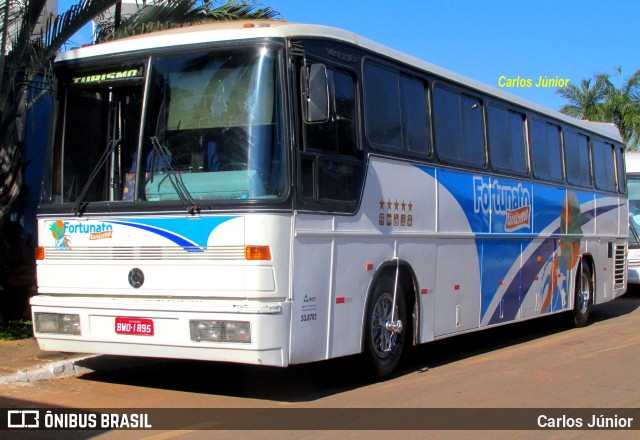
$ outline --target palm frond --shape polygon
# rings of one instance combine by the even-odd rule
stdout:
[[[556,92],[569,102],[560,108],[561,112],[573,117],[595,121],[603,121],[605,117],[604,101],[612,86],[610,82],[607,74],[602,73],[595,75],[593,83],[591,78],[582,80],[579,87],[573,84],[558,89]]]
[[[112,19],[101,22],[96,37],[96,41],[101,42],[156,31],[182,27],[210,22],[240,20],[251,20],[282,19],[279,12],[270,7],[264,7],[254,2],[228,0],[222,4],[218,2],[205,0],[161,0],[161,1],[146,5],[120,23],[117,29]]]
[[[7,30],[15,29],[17,24],[21,23],[25,12],[24,9],[24,2],[19,0],[0,0],[0,13],[2,18],[0,21],[0,34],[4,34],[6,25]],[[5,18],[5,13],[7,14]]]
[[[21,44],[31,38],[38,22],[42,16],[47,4],[47,0],[28,0],[25,4],[22,21],[20,25],[19,33],[17,34],[16,43]]]
[[[47,21],[46,32],[42,35],[41,40],[43,49],[41,59],[46,60],[53,58],[62,45],[96,16],[104,12],[115,4],[119,0],[83,0],[79,3],[72,6],[69,10],[62,14],[55,16],[50,16]]]

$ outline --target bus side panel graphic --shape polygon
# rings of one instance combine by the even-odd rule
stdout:
[[[481,272],[480,326],[497,324],[536,314],[553,312],[568,308],[574,284],[571,276],[577,265],[583,244],[584,229],[589,233],[594,233],[594,220],[619,207],[616,200],[583,192],[557,188],[508,179],[477,175],[449,170],[436,170],[420,166],[427,174],[436,176],[439,186],[446,189],[465,214],[471,231],[449,231],[463,234],[468,232],[474,235]],[[527,296],[537,296],[531,300],[531,310],[523,310]],[[439,233],[448,227],[441,220]],[[441,214],[448,209],[441,205],[437,207]]]

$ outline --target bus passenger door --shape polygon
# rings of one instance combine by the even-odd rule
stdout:
[[[347,53],[353,49],[337,45],[329,51],[324,41],[307,41],[294,43],[296,53],[292,65],[295,75],[294,100],[297,118],[296,173],[296,210],[294,216],[294,231],[292,273],[292,319],[290,354],[292,363],[313,361],[358,352],[360,348],[361,313],[354,315],[357,304],[358,292],[336,285],[337,280],[347,279],[342,273],[356,262],[350,256],[349,238],[342,238],[338,231],[340,222],[351,219],[358,206],[364,174],[363,152],[359,134],[357,52]],[[353,61],[353,65],[344,65],[328,58],[329,54]],[[343,261],[343,266],[336,268],[337,260]],[[338,308],[344,316],[335,318]],[[359,282],[352,280],[352,286]]]

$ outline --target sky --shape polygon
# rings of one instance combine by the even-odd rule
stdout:
[[[566,102],[556,93],[556,87],[535,87],[540,77],[568,80],[570,84],[580,86],[581,81],[601,72],[610,73],[616,86],[619,81],[616,69],[621,65],[623,81],[640,68],[640,0],[619,0],[608,2],[600,0],[541,0],[531,1],[509,0],[406,0],[397,2],[368,0],[260,0],[261,4],[275,8],[290,22],[321,24],[345,29],[395,49],[555,110]],[[90,42],[91,33],[88,29],[73,39],[75,44]],[[60,11],[77,1],[59,0]],[[524,79],[524,87],[514,87],[515,80]]]

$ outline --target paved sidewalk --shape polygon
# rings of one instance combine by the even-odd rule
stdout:
[[[40,350],[35,338],[10,341],[0,341],[0,384],[14,382],[29,382],[38,380],[49,379],[67,375],[93,371],[78,364],[80,362],[96,356],[76,353],[46,352]]]
[[[0,341],[0,385],[15,382],[31,382],[98,371],[102,372],[123,370],[133,368],[168,362],[167,359],[128,357],[75,353],[49,352],[40,350],[35,338],[12,341]]]

